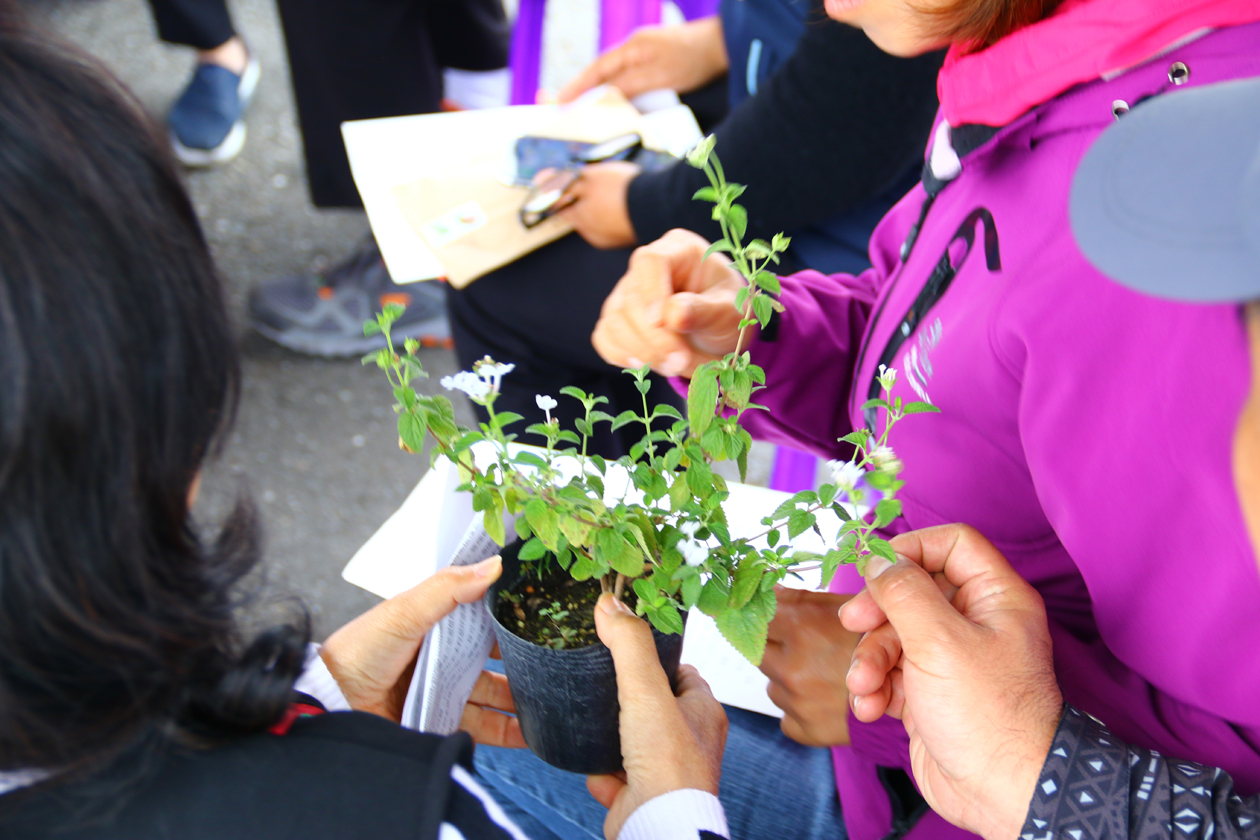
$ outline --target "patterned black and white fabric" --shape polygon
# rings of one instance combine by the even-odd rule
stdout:
[[[1234,793],[1232,778],[1222,770],[1165,758],[1156,752],[1126,745],[1114,737],[1098,720],[1066,705],[1021,834],[1021,840],[1260,840],[1260,795],[1244,799]]]

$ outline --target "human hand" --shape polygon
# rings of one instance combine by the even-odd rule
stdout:
[[[323,645],[319,653],[353,709],[370,712],[399,722],[420,645],[426,633],[457,606],[479,600],[502,571],[501,559],[496,556],[471,566],[447,567],[413,588],[379,604],[336,631]],[[483,671],[464,710],[461,726],[479,742],[496,746],[525,747],[516,718],[498,713],[515,711],[505,676]]]
[[[647,364],[663,376],[689,376],[697,365],[723,356],[736,348],[739,332],[740,315],[734,306],[735,296],[745,283],[726,258],[717,253],[701,261],[709,243],[695,233],[675,228],[656,241],[633,251],[628,270],[607,298],[591,339],[595,349],[608,363],[625,368]]]
[[[643,27],[637,30],[623,43],[601,55],[560,91],[557,98],[561,102],[571,101],[587,91],[602,84],[614,85],[629,99],[648,91],[666,88],[683,93],[701,87],[727,71],[729,65],[720,18],[716,15],[680,25]]]
[[[769,628],[766,647],[760,669],[770,680],[768,696],[785,713],[781,726],[783,732],[797,742],[810,746],[833,746],[849,744],[847,695],[845,676],[859,636],[844,629],[836,617],[837,610],[853,596],[776,587],[777,609]]]
[[[596,627],[600,638],[611,651],[617,675],[621,741],[624,772],[613,775],[595,775],[587,777],[588,790],[609,811],[604,824],[606,840],[616,840],[624,823],[638,807],[659,796],[676,790],[699,789],[717,796],[728,723],[725,713],[696,669],[687,665],[679,666],[676,697],[660,664],[650,627],[619,600],[606,593],[600,598],[595,611]]]
[[[991,840],[1011,840],[1019,834],[1061,716],[1062,700],[1053,671],[1052,652],[1044,605],[1038,593],[1016,573],[998,550],[978,532],[964,525],[948,525],[900,535],[891,541],[900,558],[895,565],[875,556],[867,565],[867,587],[841,610],[843,626],[854,632],[874,631],[859,644],[848,680],[856,717],[867,722],[885,713],[901,718],[909,736],[912,770],[928,805],[952,823]],[[896,634],[875,635],[890,626]]]
[[[636,244],[636,236],[629,216],[626,197],[629,184],[640,172],[640,166],[624,161],[612,161],[583,167],[580,176],[568,189],[567,194],[572,203],[557,215],[567,220],[588,244],[600,249],[625,248]]]

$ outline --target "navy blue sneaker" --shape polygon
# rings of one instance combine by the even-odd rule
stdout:
[[[168,118],[172,148],[176,156],[185,166],[206,167],[230,161],[242,150],[246,136],[244,113],[257,87],[261,72],[260,64],[251,52],[244,73],[238,75],[223,67],[212,63],[199,63],[187,87],[172,108]]]
[[[248,299],[249,323],[259,333],[294,352],[323,357],[359,356],[385,346],[382,335],[364,337],[362,324],[390,302],[407,307],[391,331],[397,347],[407,338],[415,338],[424,346],[453,347],[447,319],[443,284],[435,281],[395,284],[390,277],[374,240],[369,236],[354,254],[321,277],[309,274],[291,276],[263,283],[252,290]]]

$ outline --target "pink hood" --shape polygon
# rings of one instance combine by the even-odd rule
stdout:
[[[957,43],[949,52],[938,80],[938,91],[944,118],[953,126],[965,124],[1004,126],[1022,114],[1079,83],[1093,81],[1134,66],[1206,30],[1260,20],[1260,0],[1067,0],[1052,17],[1013,33],[987,49],[969,54]]]

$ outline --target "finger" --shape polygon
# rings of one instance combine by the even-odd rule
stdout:
[[[515,712],[514,703],[507,678],[503,675],[487,671],[483,671],[478,678],[470,695],[468,702],[480,706],[494,709],[505,712]]]
[[[858,720],[864,723],[872,723],[883,717],[888,707],[891,691],[891,683],[886,681],[875,691],[867,695],[850,695],[850,705],[854,715]]]
[[[617,676],[618,694],[623,716],[629,711],[631,718],[643,717],[641,710],[655,714],[677,709],[669,682],[660,663],[653,637],[647,623],[637,617],[618,599],[609,594],[601,595],[595,611],[596,627],[600,640],[610,649]]]
[[[557,100],[562,103],[570,102],[589,90],[601,84],[607,83],[624,69],[627,55],[626,48],[622,46],[604,53],[585,68],[571,81],[561,89],[557,96]]]
[[[932,577],[920,566],[902,556],[895,565],[880,557],[873,557],[868,561],[866,589],[884,612],[900,639],[906,654],[912,659],[922,655],[942,640],[964,638],[973,627],[943,596]]]
[[[593,775],[587,777],[587,788],[594,798],[605,808],[610,808],[622,790],[627,786],[626,782],[614,775]]]
[[[851,632],[862,633],[868,632],[887,622],[887,617],[865,588],[839,608],[839,616],[843,627]]]
[[[379,605],[386,608],[381,616],[381,629],[400,638],[416,640],[423,638],[436,622],[454,610],[458,605],[475,601],[483,596],[488,588],[499,576],[502,570],[501,560],[497,555],[474,565],[444,568],[417,586]]]
[[[905,719],[909,714],[909,708],[906,704],[906,698],[904,684],[904,671],[900,667],[893,670],[889,676],[890,696],[885,714],[894,718]]]
[[[898,665],[902,654],[901,641],[891,624],[885,624],[864,635],[855,649],[851,665],[846,678],[846,686],[853,695],[866,695],[875,693],[884,685],[890,672]]]
[[[950,599],[957,609],[977,623],[988,625],[988,617],[995,617],[999,622],[1024,612],[1044,613],[1044,605],[1039,595],[1014,569],[998,549],[975,529],[965,525],[955,524],[925,529],[900,535],[893,540],[894,549],[922,566],[929,572],[942,575],[947,582],[940,587],[946,596],[950,596],[951,586],[958,590]],[[974,612],[972,608],[984,604],[982,612]]]
[[[517,718],[486,709],[470,703],[465,705],[461,716],[460,729],[470,734],[476,743],[507,748],[522,748],[526,746]]]

